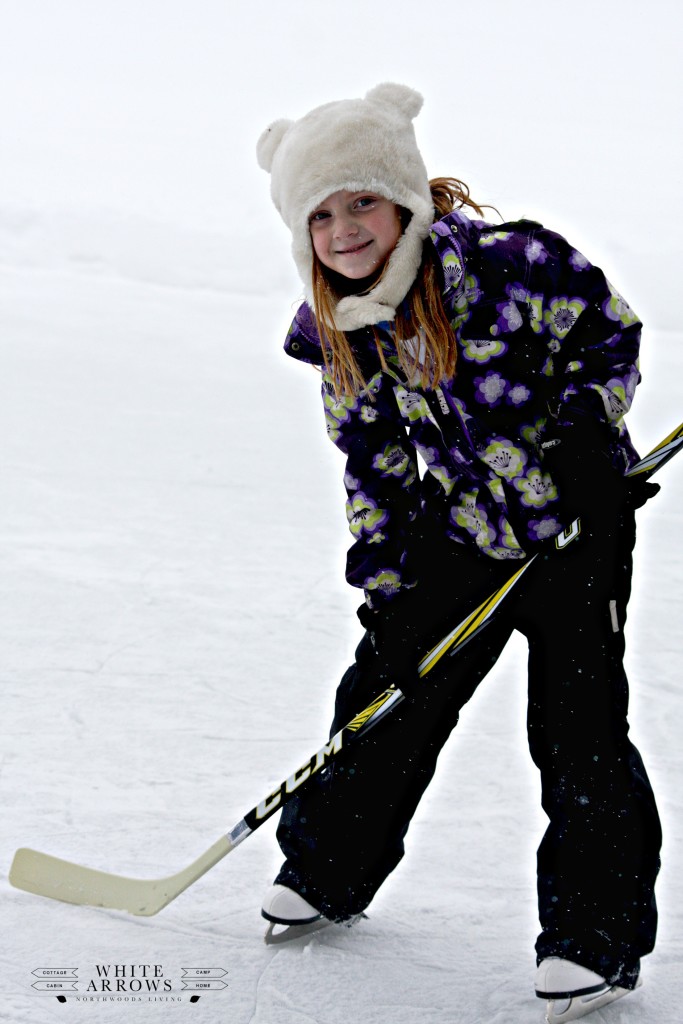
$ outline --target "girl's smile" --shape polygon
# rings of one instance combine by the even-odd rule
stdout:
[[[399,208],[389,200],[372,192],[351,192],[343,190],[334,193],[315,209],[308,220],[313,247],[318,258],[325,267],[353,280],[361,280],[374,275],[381,270],[402,234],[402,228]]]

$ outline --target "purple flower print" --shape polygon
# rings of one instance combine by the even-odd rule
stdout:
[[[497,310],[500,315],[498,318],[496,334],[500,331],[508,333],[519,329],[523,324],[523,318],[516,303],[512,300],[506,303],[497,305]]]
[[[532,393],[524,384],[516,384],[510,388],[505,397],[506,403],[515,406],[519,406],[528,401]]]
[[[526,259],[530,262],[536,262],[540,264],[544,264],[548,256],[548,252],[540,241],[536,240],[533,240],[526,245],[525,250]]]
[[[475,398],[479,403],[488,405],[494,407],[500,404],[510,386],[509,382],[502,377],[500,373],[494,372],[490,372],[484,377],[479,377],[475,378],[474,382],[476,386]]]
[[[591,268],[591,264],[583,254],[575,250],[573,250],[569,257],[569,263],[576,271],[580,272]]]
[[[562,525],[554,516],[548,515],[539,520],[530,520],[528,526],[528,536],[534,540],[542,541],[561,533],[563,529]]]

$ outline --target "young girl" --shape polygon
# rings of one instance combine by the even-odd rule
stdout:
[[[328,434],[346,456],[347,515],[354,541],[348,556],[347,579],[366,593],[359,616],[367,631],[337,691],[334,733],[392,682],[412,696],[355,746],[352,759],[331,767],[283,811],[278,836],[286,860],[262,909],[267,920],[297,925],[323,918],[343,923],[360,915],[402,856],[405,833],[461,709],[499,656],[513,630],[523,632],[529,644],[528,736],[549,823],[538,852],[537,994],[552,999],[637,986],[641,956],[653,950],[656,925],[654,885],[659,865],[660,830],[655,801],[640,756],[628,737],[623,631],[630,588],[635,509],[648,495],[634,492],[623,475],[637,457],[623,421],[638,382],[639,320],[601,272],[559,235],[530,220],[490,226],[462,183],[450,178],[429,181],[411,126],[423,99],[407,86],[383,83],[361,99],[326,104],[296,122],[277,121],[259,138],[258,163],[271,174],[273,201],[293,235],[293,254],[307,293],[285,341],[287,354],[320,368]],[[511,575],[511,564],[542,553],[506,599],[492,622],[452,659],[445,658],[418,686],[417,663],[436,641]],[[579,514],[581,538],[561,549],[554,541]]]

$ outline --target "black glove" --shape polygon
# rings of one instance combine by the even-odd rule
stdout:
[[[377,658],[378,678],[386,686],[393,684],[406,694],[418,683],[419,644],[420,632],[414,593],[411,591],[404,596],[395,599],[379,609],[371,609],[364,603],[357,611],[358,618],[369,634]]]
[[[659,490],[659,486],[637,477],[628,480],[615,466],[607,427],[592,416],[574,407],[565,411],[563,423],[556,425],[542,445],[544,463],[558,489],[560,503],[567,524],[580,515],[591,518],[592,513],[607,515],[614,514],[625,507],[638,508]]]

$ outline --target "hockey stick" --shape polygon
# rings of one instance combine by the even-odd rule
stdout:
[[[391,685],[307,761],[195,861],[179,873],[159,879],[135,879],[92,869],[26,848],[18,849],[8,876],[12,885],[34,894],[70,903],[123,910],[135,915],[150,916],[156,914],[214,866],[282,807],[295,792],[300,791],[330,761],[347,748],[354,737],[365,732],[404,699],[404,693]],[[471,613],[419,662],[419,676],[424,677],[446,653],[453,654],[485,626],[500,604],[532,562],[532,558],[513,574],[507,582]],[[632,468],[627,475],[652,474],[683,447],[683,423]],[[580,533],[578,519],[555,541],[558,548],[564,547]]]
[[[120,910],[139,916],[154,916],[207,872],[279,810],[295,792],[301,792],[310,780],[332,760],[405,698],[404,693],[392,684],[322,747],[240,820],[236,825],[186,868],[175,874],[159,879],[136,879],[96,870],[27,848],[17,849],[9,874],[10,883],[17,888],[45,897],[70,903]],[[424,677],[447,653],[453,654],[482,629],[534,558],[527,561],[496,591],[472,612],[454,629],[419,663],[419,676]]]
[[[644,475],[648,477],[654,473],[673,457],[683,447],[683,424],[682,423],[644,457],[627,471],[626,477],[634,477]]]

